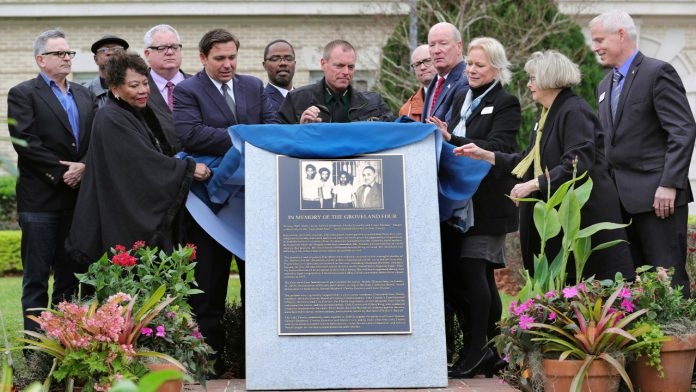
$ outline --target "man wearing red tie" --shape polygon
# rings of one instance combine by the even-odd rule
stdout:
[[[450,119],[448,115],[454,96],[460,92],[466,93],[468,89],[468,82],[464,72],[466,67],[463,58],[463,47],[460,32],[453,24],[442,22],[431,27],[428,36],[428,43],[431,57],[438,74],[431,82],[428,88],[424,103],[422,118],[425,123],[429,117],[434,116],[446,122]]]

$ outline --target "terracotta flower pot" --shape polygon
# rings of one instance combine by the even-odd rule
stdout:
[[[578,373],[583,361],[579,360],[562,360],[544,359],[543,362],[544,373],[546,377],[544,384],[544,392],[568,392],[574,377]],[[595,359],[590,366],[587,378],[582,385],[582,392],[596,391],[611,392],[618,391],[620,380],[620,375],[617,370],[604,360],[599,359]]]
[[[165,382],[158,387],[157,392],[181,392],[183,389],[183,382],[180,380],[171,380]],[[167,370],[174,370],[181,371],[178,367],[170,363],[157,363],[155,364],[147,364],[148,368],[152,371]]]
[[[689,392],[691,387],[691,381],[694,364],[696,357],[696,333],[684,339],[678,339],[673,336],[671,341],[663,342],[661,349],[661,355],[662,365],[664,369],[664,378],[659,378],[656,368],[646,365],[646,359],[642,356],[637,358],[635,362],[631,365],[630,375],[636,391],[647,392]]]

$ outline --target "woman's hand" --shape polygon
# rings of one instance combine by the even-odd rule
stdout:
[[[473,159],[486,161],[492,165],[495,165],[495,155],[494,153],[479,147],[473,143],[469,143],[462,146],[454,148],[453,152],[457,156],[465,156]]]
[[[198,181],[205,181],[210,178],[211,174],[211,171],[205,164],[201,163],[196,163],[196,166],[194,172],[194,179]]]
[[[539,183],[537,178],[531,180],[524,183],[518,184],[513,187],[510,193],[511,197],[516,206],[519,206],[519,200],[514,200],[516,199],[523,198],[529,195],[534,192],[539,190]]]
[[[426,119],[426,123],[434,124],[438,129],[446,141],[450,141],[451,139],[451,135],[447,130],[447,123],[434,116],[431,116]]]

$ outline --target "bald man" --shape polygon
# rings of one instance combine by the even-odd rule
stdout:
[[[430,55],[429,47],[426,43],[417,47],[413,52],[411,56],[411,62],[410,67],[414,72],[416,78],[420,85],[421,85],[411,98],[409,98],[399,111],[399,116],[408,116],[417,122],[420,122],[425,98],[427,91],[429,85],[437,73]]]

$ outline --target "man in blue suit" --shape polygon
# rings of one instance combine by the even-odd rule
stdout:
[[[174,89],[174,122],[184,152],[196,155],[223,156],[232,145],[227,127],[238,124],[258,124],[272,122],[273,112],[263,103],[263,82],[256,77],[236,74],[237,56],[240,45],[239,40],[227,30],[215,29],[206,33],[199,42],[200,59],[204,69],[192,77],[180,82]],[[192,296],[190,302],[205,339],[219,355],[224,345],[224,332],[221,321],[224,311],[232,253],[214,239],[191,217],[185,227],[187,241],[197,246],[197,262],[195,274],[198,287],[205,293]],[[243,298],[244,261],[237,257]],[[222,372],[218,361],[217,372]]]
[[[432,25],[428,35],[428,43],[431,57],[438,74],[431,82],[427,90],[423,108],[422,121],[427,122],[428,117],[434,116],[445,122],[449,121],[452,101],[456,94],[467,92],[469,87],[465,72],[466,67],[463,58],[463,46],[460,33],[454,25],[444,22]]]
[[[264,96],[270,108],[275,112],[277,112],[287,94],[292,88],[292,82],[295,71],[296,62],[294,49],[290,43],[284,40],[279,39],[271,42],[267,45],[264,51],[264,60],[262,64],[267,73],[269,81],[264,90]]]

